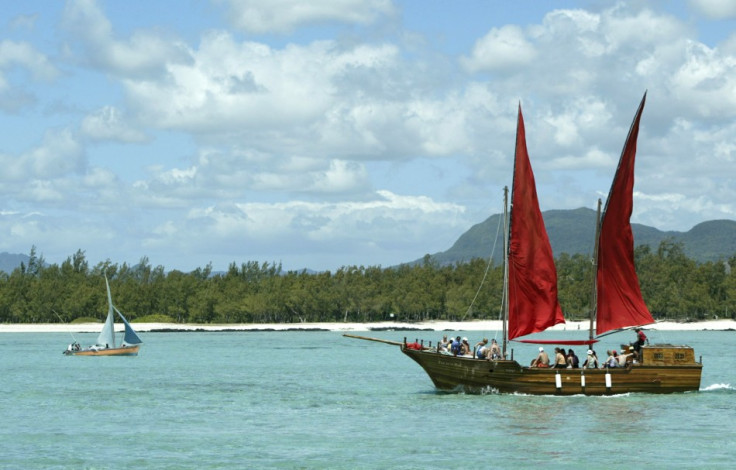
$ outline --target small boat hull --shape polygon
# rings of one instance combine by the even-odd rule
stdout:
[[[470,393],[515,393],[535,395],[612,395],[630,393],[673,393],[699,390],[703,365],[693,361],[681,364],[631,364],[624,367],[608,369],[562,369],[525,367],[513,360],[500,360],[492,361],[446,355],[430,350],[414,350],[402,346],[402,352],[418,363],[429,376],[437,389],[448,391],[462,391]]]
[[[141,345],[134,345],[132,346],[121,347],[115,348],[93,349],[68,350],[64,351],[64,354],[70,356],[137,356]]]

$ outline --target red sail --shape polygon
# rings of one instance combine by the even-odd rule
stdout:
[[[509,303],[508,324],[508,339],[543,331],[559,323],[564,323],[564,318],[557,298],[557,276],[552,251],[539,207],[534,178],[527,151],[523,118],[520,105],[518,116],[514,174],[512,190],[511,224],[509,238],[508,269],[508,299]]]
[[[597,320],[596,333],[599,335],[607,331],[626,327],[653,323],[654,320],[644,302],[634,264],[634,243],[630,220],[633,208],[634,169],[639,125],[646,98],[645,92],[632,124],[625,144],[608,198],[601,225],[598,252],[597,291]]]

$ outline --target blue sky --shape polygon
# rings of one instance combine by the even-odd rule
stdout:
[[[248,261],[280,262],[285,269],[335,270],[348,265],[390,266],[447,249],[467,228],[502,210],[502,187],[510,184],[517,105],[521,102],[542,210],[592,207],[607,193],[629,125],[644,91],[649,91],[640,131],[633,221],[668,230],[687,230],[704,220],[736,218],[736,5],[727,0],[507,2],[499,1],[282,0],[130,1],[11,2],[0,14],[0,194],[0,252],[28,253],[34,245],[47,262],[60,263],[81,248],[92,265],[104,261],[135,264],[145,255],[152,264],[190,272],[211,262],[215,271]]]

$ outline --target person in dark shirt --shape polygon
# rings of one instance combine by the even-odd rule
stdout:
[[[637,356],[641,354],[640,350],[642,346],[646,343],[648,343],[648,339],[644,333],[641,329],[642,328],[635,328],[635,330],[634,330],[637,334],[637,340],[633,343],[631,344],[634,348],[637,353]]]
[[[462,345],[461,338],[460,336],[457,336],[455,340],[452,342],[451,347],[451,351],[454,356],[456,356],[460,354]]]

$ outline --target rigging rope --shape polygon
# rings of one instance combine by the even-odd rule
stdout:
[[[52,310],[60,320],[62,323],[68,326],[61,316],[59,315],[60,314],[53,309]],[[69,331],[69,333],[75,343],[77,342],[76,339],[71,331]]]
[[[467,316],[470,312],[475,302],[486,279],[492,263],[496,245],[501,226],[503,221],[503,217],[499,217],[499,223],[497,227],[497,230],[490,256],[489,255],[487,266],[480,284],[472,301],[462,318],[461,321],[464,321]],[[499,318],[501,314],[499,311]]]

